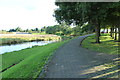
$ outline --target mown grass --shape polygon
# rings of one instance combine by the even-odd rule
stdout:
[[[86,48],[90,49],[91,50],[104,53],[113,54],[120,54],[118,50],[120,50],[118,48],[120,47],[119,43],[120,44],[119,42],[115,42],[114,39],[113,39],[108,35],[110,34],[102,34],[100,38],[101,43],[99,44],[93,43],[91,42],[95,42],[95,35],[90,36],[85,39],[82,44],[83,47]]]
[[[55,50],[68,41],[69,40],[65,41],[53,43],[46,45],[42,46],[38,46],[28,49],[26,49],[18,51],[11,52],[3,54],[2,55],[2,70],[12,65],[13,65],[12,67],[3,72],[2,73],[2,77],[5,78],[36,78],[40,73],[45,64],[48,60],[51,55],[53,54]]]
[[[119,42],[117,42],[108,35],[110,34],[105,33],[107,34],[101,34],[100,41],[102,42],[99,44],[94,43],[95,41],[95,35],[94,35],[87,37],[84,41],[83,39],[82,45],[83,47],[93,51],[95,51],[103,53],[112,54],[116,55],[120,54],[119,50],[120,44]],[[120,69],[118,67],[120,66],[119,62],[120,64],[120,58],[119,57],[115,59],[112,60],[114,61],[109,62],[99,66],[96,66],[96,69],[98,67],[97,71],[98,69],[98,71],[94,73],[98,74],[98,75],[91,78],[95,78],[107,78],[105,77],[112,78],[119,78],[120,74],[119,73]],[[104,72],[105,70],[105,72],[101,74],[102,73],[98,73],[101,71],[102,68]]]

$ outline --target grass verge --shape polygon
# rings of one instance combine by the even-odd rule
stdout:
[[[55,50],[65,43],[69,41],[68,40],[66,41],[59,42],[48,44],[49,45],[40,46],[36,46],[32,48],[28,49],[26,49],[18,51],[11,52],[3,54],[2,55],[2,69],[9,68],[6,71],[2,72],[2,77],[5,78],[36,78],[39,74],[47,61],[48,61],[49,57],[53,54]],[[8,68],[9,66],[13,65],[12,67]]]
[[[90,36],[85,39],[82,43],[82,46],[85,48],[95,51],[104,53],[113,54],[120,54],[118,50],[120,49],[118,49],[120,46],[119,45],[120,43],[119,42],[115,42],[114,39],[113,39],[108,35],[110,34],[102,34],[100,38],[101,43],[99,44],[95,44],[91,42],[95,42],[95,35]]]
[[[114,39],[113,39],[109,36],[109,34],[103,34],[101,35],[100,40],[102,42],[100,44],[92,43],[92,42],[95,42],[95,35],[90,36],[85,39],[85,40],[83,40],[82,45],[85,48],[89,49],[88,49],[93,51],[101,52],[101,53],[114,54],[114,55],[119,55],[120,54],[120,52],[118,51],[120,46],[119,43],[120,44],[119,42],[115,42]],[[118,56],[119,57],[108,63],[105,63],[105,64],[99,66],[97,66],[95,68],[93,68],[94,70],[95,68],[99,68],[97,69],[98,71],[96,74],[98,73],[99,75],[93,77],[92,78],[119,78],[119,76],[120,76],[119,71],[120,71],[119,66],[120,66],[120,59],[119,56]],[[102,70],[105,72],[103,74],[99,74],[99,72]]]

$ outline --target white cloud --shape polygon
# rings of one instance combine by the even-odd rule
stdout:
[[[0,0],[0,27],[3,29],[7,29],[7,30],[11,28],[17,28],[15,27],[19,26],[24,29],[29,28],[33,28],[37,27],[39,28],[45,26],[54,25],[56,24],[55,19],[52,15],[53,15],[53,12],[56,7],[54,4],[54,0],[41,0],[43,1],[39,0]]]

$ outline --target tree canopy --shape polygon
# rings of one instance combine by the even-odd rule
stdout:
[[[113,2],[115,3],[107,2],[88,2],[90,3],[86,2],[57,2],[55,3],[59,8],[55,10],[55,14],[54,15],[59,24],[63,23],[61,22],[66,22],[67,24],[71,24],[73,23],[77,25],[80,25],[80,27],[85,23],[87,22],[92,25],[93,25],[92,27],[94,26],[96,33],[96,43],[100,43],[100,38],[99,40],[100,35],[100,31],[101,25],[102,27],[104,23],[104,26],[109,25],[111,25],[111,27],[116,26],[119,30],[120,24],[119,25],[120,17],[120,2]],[[120,39],[120,35],[119,33],[119,37]],[[118,41],[120,41],[119,39]]]

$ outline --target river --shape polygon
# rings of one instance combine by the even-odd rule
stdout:
[[[36,46],[36,45],[40,46],[45,45],[56,41],[38,41],[40,42],[34,41],[36,42],[27,42],[19,44],[13,44],[15,45],[11,44],[13,45],[8,45],[0,46],[0,54],[5,54],[3,53],[10,52],[17,51],[27,48],[31,48],[32,46]]]

